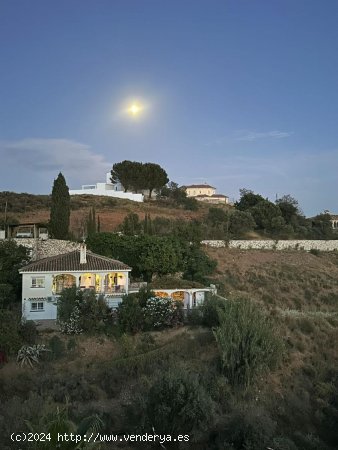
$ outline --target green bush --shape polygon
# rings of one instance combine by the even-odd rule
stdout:
[[[228,445],[232,444],[234,449],[256,450],[260,450],[269,448],[271,443],[272,438],[276,429],[276,423],[271,419],[269,414],[257,406],[253,406],[241,411],[241,410],[233,412],[225,428],[225,432],[223,435],[225,441],[224,444]],[[275,446],[271,448],[275,450]]]
[[[220,316],[221,312],[225,310],[227,300],[216,296],[207,296],[201,307],[202,317],[202,324],[208,327],[215,327],[220,325],[221,321]]]
[[[131,333],[135,333],[139,331],[143,328],[144,321],[143,316],[143,312],[138,300],[137,296],[133,294],[129,294],[124,296],[122,301],[118,307],[117,314],[119,326],[123,332]]]
[[[191,309],[190,309],[187,311],[186,318],[185,322],[189,325],[195,326],[202,325],[203,323],[203,312],[202,307],[196,307]]]
[[[106,322],[110,319],[110,310],[105,301],[103,297],[96,298],[95,292],[91,291],[84,291],[81,303],[79,304],[80,314],[80,326],[85,332],[89,333],[93,333],[102,331]]]
[[[27,344],[35,344],[37,340],[38,334],[38,332],[35,323],[32,321],[24,321],[20,324],[19,329],[19,334],[23,342]]]
[[[0,350],[5,352],[8,355],[12,354],[16,354],[22,344],[22,339],[20,335],[20,318],[18,314],[14,312],[7,310],[0,310]]]
[[[175,301],[171,298],[161,297],[153,297],[148,299],[146,305],[143,309],[145,329],[150,329],[163,329],[161,328],[176,326],[183,323],[183,316],[182,303],[179,301]]]
[[[272,448],[275,450],[298,450],[298,448],[293,441],[288,438],[283,436],[279,436],[279,437],[274,438],[272,442]]]
[[[75,338],[73,337],[69,338],[69,339],[67,343],[67,350],[70,352],[76,349],[77,347],[77,342]]]
[[[48,345],[51,352],[50,355],[52,360],[53,359],[58,359],[64,355],[65,351],[65,346],[63,342],[59,337],[55,335],[49,340]]]
[[[197,375],[181,369],[170,369],[169,371],[161,375],[155,380],[146,397],[145,408],[146,425],[153,427],[156,433],[163,434],[192,434],[198,430],[201,431],[206,430],[213,416],[214,410],[214,405],[210,397],[200,383]]]
[[[58,323],[59,321],[61,331],[66,334],[79,334],[83,331],[89,333],[95,333],[104,331],[106,325],[111,319],[111,312],[105,301],[102,297],[96,298],[95,292],[91,291],[83,291],[74,287],[63,290],[58,302]]]
[[[225,302],[225,310],[220,313],[221,325],[213,331],[217,342],[220,353],[223,372],[231,384],[249,386],[257,375],[263,371],[274,367],[281,358],[283,346],[281,341],[272,322],[266,317],[254,303],[248,300],[229,301]]]

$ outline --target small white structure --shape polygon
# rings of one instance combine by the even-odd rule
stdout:
[[[144,198],[143,194],[138,194],[130,192],[124,192],[122,185],[119,183],[114,184],[110,180],[110,173],[106,173],[106,183],[98,183],[91,185],[82,185],[81,189],[75,190],[69,190],[69,195],[92,195],[113,197],[117,198],[126,199],[138,202],[143,202]]]
[[[190,309],[202,305],[205,299],[206,293],[217,294],[217,291],[215,287],[208,288],[201,288],[169,289],[154,289],[155,296],[160,297],[169,297],[173,299],[173,300],[182,301],[184,309]]]
[[[22,290],[22,317],[28,320],[55,320],[57,316],[57,301],[63,289],[74,286],[84,290],[93,290],[98,296],[102,295],[110,307],[117,307],[122,300],[123,295],[128,293],[130,267],[119,261],[98,255],[87,251],[84,243],[80,249],[67,253],[34,261],[19,270],[23,277]]]

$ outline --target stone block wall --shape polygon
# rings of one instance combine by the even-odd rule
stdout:
[[[312,249],[323,251],[331,251],[338,250],[338,240],[230,240],[229,242],[221,240],[205,240],[200,243],[207,246],[219,248],[225,247],[242,249],[247,250],[251,249],[270,250],[304,250],[308,251]]]
[[[44,240],[32,239],[23,239],[14,239],[17,244],[25,246],[31,250],[32,259],[35,260],[41,259],[46,257],[55,256],[59,254],[67,253],[80,248],[80,244],[75,242],[53,239]]]

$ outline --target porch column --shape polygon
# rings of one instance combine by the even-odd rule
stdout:
[[[187,308],[190,309],[191,309],[192,305],[192,302],[191,293],[188,289],[187,291],[186,289],[185,294],[187,294],[188,297],[187,302]]]
[[[102,273],[99,274],[101,278],[100,281],[100,289],[101,293],[105,294],[104,293],[104,286],[105,286],[104,282],[106,274]]]

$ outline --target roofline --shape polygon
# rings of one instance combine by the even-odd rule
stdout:
[[[32,270],[27,271],[20,269],[19,268],[19,273],[28,273],[26,274],[33,273],[40,273],[53,274],[58,273],[62,274],[73,273],[84,273],[82,272],[93,273],[114,272],[130,272],[133,270],[130,268],[128,269],[116,269],[96,270],[80,270],[82,271],[76,270],[65,270],[59,271],[61,270],[55,271],[30,271]]]
[[[217,188],[210,185],[206,185],[208,184],[204,185],[200,184],[201,185],[192,185],[184,186],[185,189],[190,188],[210,188],[215,189]]]
[[[71,251],[64,253],[39,259],[35,261],[32,261],[27,264],[17,271],[20,273],[26,272],[24,273],[54,273],[58,272],[61,273],[65,273],[65,271],[43,271],[45,272],[38,271],[24,270],[25,268],[42,261],[50,260],[56,258],[65,256],[71,253],[75,253],[75,252],[79,253],[82,251],[78,248]],[[116,262],[120,264],[122,264],[128,267],[128,269],[121,269],[121,271],[131,271],[132,269],[126,264],[121,261],[91,252],[90,250],[87,250],[87,254],[93,256],[101,258],[107,260]],[[82,271],[75,270],[77,271],[73,271],[71,272],[81,273],[86,271],[84,270],[80,270]],[[91,271],[92,274],[96,271]],[[119,269],[115,269],[113,270],[117,270]],[[88,269],[87,272],[89,272]]]

